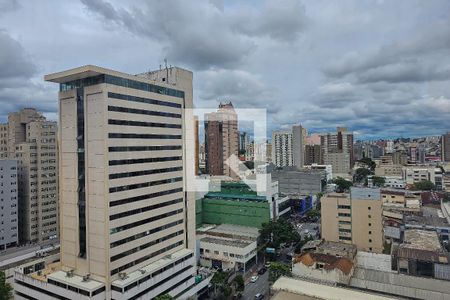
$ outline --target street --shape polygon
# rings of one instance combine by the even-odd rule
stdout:
[[[262,275],[257,275],[259,276],[258,280],[254,283],[248,282],[248,284],[246,280],[246,284],[245,289],[243,293],[242,299],[247,300],[254,300],[256,294],[261,293],[265,295],[265,299],[270,299],[268,298],[269,290],[269,285],[268,278],[269,272],[268,270]]]

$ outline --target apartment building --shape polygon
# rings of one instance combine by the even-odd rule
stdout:
[[[320,164],[321,162],[321,146],[319,145],[305,145],[305,165]]]
[[[227,103],[220,103],[217,112],[213,112],[205,115],[205,142],[206,164],[206,173],[212,175],[225,175],[233,178],[237,178],[238,165],[236,163],[238,159],[239,142],[238,119],[237,113],[235,111],[232,102]],[[231,158],[234,154],[235,159]]]
[[[354,161],[353,158],[353,133],[349,132],[346,127],[338,127],[336,133],[327,133],[321,135],[321,154],[322,164],[328,165],[332,165],[333,172],[334,176],[339,176],[344,177],[349,174],[353,166]]]
[[[26,108],[16,112],[10,113],[8,117],[8,123],[1,126],[0,131],[0,149],[4,149],[0,153],[0,157],[17,160],[18,190],[18,197],[19,243],[43,243],[57,238],[59,230],[58,221],[58,173],[57,138],[57,122],[47,120],[43,115],[32,108]]]
[[[60,83],[59,101],[60,123],[60,188],[61,242],[61,263],[48,266],[38,273],[26,274],[16,271],[16,299],[151,299],[156,296],[167,293],[182,300],[195,294],[195,203],[190,192],[186,188],[187,175],[194,176],[194,154],[187,159],[188,148],[195,148],[187,143],[194,140],[193,117],[183,108],[192,108],[192,72],[174,67],[137,75],[132,75],[94,66],[89,65],[45,76],[46,81]]]
[[[13,246],[17,245],[18,241],[18,187],[17,180],[18,182],[17,169],[17,161],[13,160],[6,160],[0,159],[0,221],[1,219],[0,228],[0,251],[2,251]]]
[[[322,215],[321,222],[322,237],[327,241],[342,242],[356,245],[358,250],[378,253],[382,253],[383,247],[382,204],[381,194],[379,189],[363,188],[352,187],[350,194],[342,193],[333,193],[325,195],[321,200],[321,211]]]
[[[441,147],[442,155],[441,153],[442,161],[446,162],[450,162],[450,132],[448,132],[442,136],[441,141]]]
[[[433,166],[407,166],[402,168],[402,179],[408,184],[413,184],[417,182],[424,181],[424,180],[431,181],[435,186],[436,190],[443,190],[443,173],[441,168]]]
[[[300,170],[304,165],[305,156],[304,151],[306,143],[306,137],[307,133],[306,129],[300,125],[293,125],[290,131],[276,131],[272,133],[272,162],[278,167],[295,166]]]
[[[292,150],[293,148],[293,136],[291,131],[277,131],[272,133],[272,162],[278,167],[294,166]]]

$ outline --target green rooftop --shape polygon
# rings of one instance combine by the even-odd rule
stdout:
[[[221,187],[221,192],[210,192],[205,195],[204,198],[211,199],[234,199],[238,200],[257,201],[265,201],[267,197],[263,196],[258,196],[256,192],[251,189],[247,184],[240,182],[222,182]]]

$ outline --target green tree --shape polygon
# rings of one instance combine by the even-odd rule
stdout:
[[[360,160],[359,159],[359,163],[361,163],[367,166],[367,167],[372,173],[374,172],[376,167],[376,163],[370,158],[364,158]]]
[[[170,300],[174,299],[173,297],[168,294],[162,294],[164,295],[160,295],[154,298],[156,300]]]
[[[244,164],[248,169],[254,169],[254,161],[245,161]]]
[[[268,223],[263,223],[260,232],[260,237],[261,241],[268,243],[268,246],[278,249],[282,243],[295,242],[300,241],[301,237],[297,231],[291,223],[283,219],[279,219],[275,221],[271,221]]]
[[[320,211],[319,211],[315,209],[312,209],[307,212],[307,216],[311,218],[320,217]]]
[[[244,291],[245,287],[245,284],[243,276],[239,274],[234,278],[233,283],[235,284],[236,290],[237,292],[241,292]]]
[[[366,180],[367,176],[372,174],[371,170],[370,170],[366,168],[359,168],[355,170],[354,181],[357,182],[362,182]]]
[[[341,177],[337,177],[336,179],[332,180],[332,184],[333,183],[337,185],[337,192],[343,193],[344,192],[349,191],[350,187],[354,186],[352,182],[345,179]]]
[[[214,291],[217,297],[220,297],[217,295],[218,291],[221,295],[225,295],[225,293],[230,292],[231,294],[231,291],[227,291],[226,288],[228,287],[227,285],[227,281],[229,276],[228,272],[223,272],[220,271],[216,272],[211,280],[211,282],[214,286]]]
[[[374,186],[380,187],[384,186],[385,182],[385,178],[384,177],[376,176],[372,176],[372,181]]]
[[[13,289],[9,283],[6,283],[6,277],[4,272],[2,271],[0,271],[0,300],[8,300],[12,298],[12,293]]]
[[[449,202],[450,200],[450,192],[445,192],[443,195],[443,202]]]
[[[278,262],[271,262],[270,266],[269,267],[269,281],[271,282],[275,282],[279,277],[284,276],[291,276],[291,268],[289,265]]]
[[[414,190],[418,190],[427,191],[434,190],[435,188],[435,184],[428,180],[424,180],[414,183],[412,189]]]

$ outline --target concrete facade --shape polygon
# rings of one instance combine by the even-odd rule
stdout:
[[[351,171],[354,162],[353,157],[353,133],[347,131],[347,129],[342,127],[338,127],[336,133],[329,133],[321,135],[321,154],[322,164],[328,165],[332,165],[334,177],[339,175],[337,174],[347,174]]]
[[[132,75],[89,65],[45,76],[47,81],[60,83],[59,103],[60,141],[61,217],[64,221],[61,227],[61,265],[49,267],[46,277],[33,276],[24,278],[23,274],[17,274],[16,279],[22,283],[23,292],[46,290],[53,293],[49,299],[56,298],[54,294],[77,299],[124,299],[152,298],[164,292],[174,297],[185,298],[195,293],[194,287],[195,261],[193,256],[195,247],[195,201],[186,186],[187,176],[194,176],[194,121],[184,108],[192,108],[192,72],[175,67],[137,75]],[[71,287],[78,292],[78,296],[69,296]],[[187,157],[190,148],[192,156]]]
[[[6,160],[0,159],[0,214],[1,218],[0,231],[0,251],[2,251],[18,244],[18,186],[17,165],[17,161],[13,160]]]
[[[293,136],[291,131],[278,131],[272,133],[272,162],[275,166],[280,167],[292,166],[294,165],[292,149],[293,149]]]
[[[234,109],[232,102],[220,104],[217,112],[210,113],[205,115],[205,142],[206,164],[206,170],[209,175],[225,175],[236,179],[239,175],[234,171],[238,171],[238,167],[234,162],[234,160],[228,160],[234,155],[237,161],[239,150],[239,142],[238,119],[237,114]]]
[[[5,145],[0,156],[18,161],[17,170],[18,177],[19,237],[19,243],[42,243],[53,239],[57,239],[59,234],[58,213],[58,171],[57,138],[57,126],[56,122],[46,120],[44,116],[32,108],[25,108],[17,112],[10,113],[8,117],[8,123],[4,124],[0,134],[1,138],[0,145]]]
[[[323,181],[326,181],[326,176],[325,171],[317,170],[300,170],[292,168],[286,168],[282,170],[275,170],[272,174],[272,178],[279,182],[279,192],[286,195],[294,195],[292,194],[301,195],[314,195],[320,192],[323,192]]]
[[[321,223],[322,236],[325,240],[330,241],[349,243],[355,244],[360,251],[366,251],[370,252],[381,253],[383,249],[382,203],[379,189],[359,188],[352,188],[350,194],[344,194],[334,193],[325,195],[321,200],[322,224]]]

